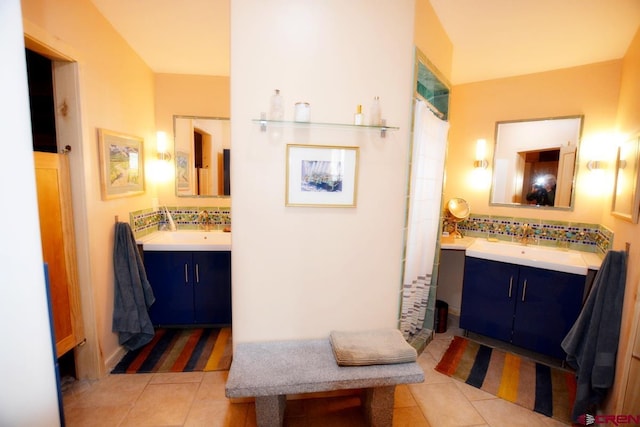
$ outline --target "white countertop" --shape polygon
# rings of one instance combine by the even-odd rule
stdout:
[[[179,230],[174,232],[168,231],[159,231],[143,237],[137,240],[137,243],[142,245],[145,251],[231,251],[231,233],[218,230],[212,231],[186,230]]]
[[[441,249],[465,250],[477,239],[469,237],[458,238],[448,237],[443,237],[440,242],[441,246]]]
[[[551,247],[532,245],[525,246],[514,243],[504,242],[490,242],[486,239],[467,237],[454,239],[450,237],[442,237],[441,242],[441,249],[456,250],[464,250],[467,255],[487,259],[561,271],[586,275],[588,270],[599,270],[603,259],[596,253],[571,250],[562,250]]]
[[[586,252],[582,252],[582,256],[585,262],[590,270],[599,270],[601,266],[603,260],[600,256],[595,253]]]

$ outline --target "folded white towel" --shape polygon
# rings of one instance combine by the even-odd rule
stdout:
[[[331,331],[330,340],[337,363],[341,366],[357,366],[414,362],[417,358],[417,351],[404,338],[399,330],[393,329],[380,329],[364,331]]]

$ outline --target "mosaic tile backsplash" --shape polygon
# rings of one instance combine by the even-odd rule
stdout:
[[[458,229],[461,234],[471,237],[486,238],[495,238],[502,241],[517,242],[522,238],[523,231],[527,229],[532,230],[527,244],[554,247],[560,247],[583,251],[603,254],[612,248],[614,234],[610,229],[598,224],[582,223],[489,215],[472,214],[464,221],[458,223]],[[203,213],[206,213],[211,229],[221,229],[231,226],[231,207],[175,207],[167,206],[179,230],[197,230],[203,228]],[[163,212],[149,208],[130,213],[130,221],[135,237],[138,238],[155,232],[165,217]],[[444,215],[443,231],[453,232],[454,224]]]
[[[526,230],[529,234],[528,244],[555,247],[567,248],[576,250],[603,254],[613,246],[613,233],[607,228],[599,224],[579,223],[526,218],[473,214],[464,221],[458,224],[458,231],[470,237],[487,238],[495,238],[499,240],[511,242],[519,242]],[[454,224],[445,217],[443,227],[444,231],[453,232]]]
[[[178,229],[187,230],[198,230],[203,228],[203,218],[207,218],[206,221],[211,229],[221,229],[231,226],[231,207],[175,207],[167,206],[167,207]],[[157,231],[161,223],[166,220],[164,213],[159,210],[146,209],[137,211],[130,212],[130,221],[135,237],[139,238]]]

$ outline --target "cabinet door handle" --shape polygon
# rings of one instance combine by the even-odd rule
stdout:
[[[184,266],[185,280],[185,284],[188,284],[188,266],[185,262]]]
[[[197,283],[199,283],[199,264],[196,264],[195,266],[196,282]]]
[[[522,297],[522,302],[526,301],[525,300],[526,291],[527,285],[527,279],[524,280],[524,281]]]
[[[512,296],[512,288],[513,280],[513,276],[511,276],[510,279],[509,288],[509,292],[508,294],[509,300]]]

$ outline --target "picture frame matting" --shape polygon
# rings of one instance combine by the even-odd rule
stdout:
[[[359,148],[347,146],[288,144],[286,148],[286,189],[285,206],[330,207],[356,207]]]
[[[145,190],[144,161],[144,142],[142,138],[135,136],[103,129],[98,129],[98,140],[99,150],[101,194],[103,200],[107,200],[122,197],[129,197],[144,194]]]

